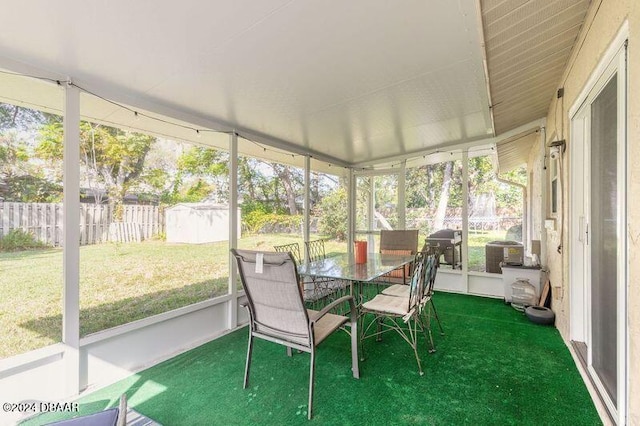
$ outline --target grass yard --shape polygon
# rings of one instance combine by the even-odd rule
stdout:
[[[161,241],[147,241],[142,243],[110,244],[82,246],[80,250],[80,330],[83,336],[224,294],[228,292],[228,242],[197,245],[172,244]],[[0,253],[0,328],[3,332],[0,359],[59,342],[62,334],[62,249]],[[239,247],[271,250],[273,245],[302,242],[298,236],[279,234],[246,236],[240,240]],[[346,244],[329,242],[326,247],[328,253],[346,252]]]
[[[228,242],[196,245],[174,244],[152,240],[141,243],[91,245],[80,248],[80,329],[83,336],[225,294],[228,290]],[[0,253],[0,328],[3,332],[0,359],[59,342],[62,335],[62,249],[48,249],[10,253]],[[504,238],[504,232],[469,234],[469,270],[483,271],[485,266],[484,246],[487,242]],[[239,239],[239,248],[271,250],[273,246],[295,242],[302,244],[302,240],[298,235],[276,234],[259,234]],[[328,242],[326,246],[327,254],[346,252],[346,243]]]

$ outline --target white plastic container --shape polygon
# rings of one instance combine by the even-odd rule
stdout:
[[[512,296],[511,305],[514,309],[523,312],[527,306],[535,305],[538,299],[536,295],[534,286],[525,278],[520,277],[511,285],[512,291]]]
[[[535,294],[538,299],[540,298],[542,287],[542,275],[540,267],[530,267],[508,266],[502,265],[502,274],[504,289],[504,298],[506,303],[511,303],[512,299],[512,289],[511,285],[519,278],[523,278],[528,279],[535,289]]]

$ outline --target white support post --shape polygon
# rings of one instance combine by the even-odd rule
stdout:
[[[80,174],[80,108],[79,89],[68,82],[65,88],[65,96],[63,126],[63,204],[64,208],[63,231],[63,320],[62,341],[65,346],[64,358],[66,383],[65,390],[67,396],[76,395],[80,390],[80,365],[79,342],[80,338],[79,309],[79,284],[80,196],[79,184]]]
[[[375,216],[375,175],[368,176],[370,185],[367,203],[368,215],[368,232],[369,230],[367,241],[368,239],[368,253],[374,253],[375,237],[373,233],[375,226],[376,221]]]
[[[398,176],[398,205],[397,209],[398,215],[398,229],[406,229],[406,164],[406,160],[402,162]]]
[[[469,164],[468,157],[468,151],[463,151],[461,160],[462,162],[462,233],[463,237],[462,240],[461,255],[463,280],[465,288],[465,293],[468,293],[469,289],[468,264],[469,259],[468,252],[468,238],[469,234],[468,230],[469,224],[469,217],[468,199],[469,195],[468,184],[469,177],[468,168]]]
[[[229,141],[229,151],[230,155],[229,174],[229,249],[237,248],[239,219],[238,206],[238,150],[237,135],[235,131],[230,134]],[[238,304],[237,277],[237,268],[236,261],[232,254],[229,252],[228,260],[229,266],[228,290],[231,297],[229,301],[227,327],[232,330],[237,327],[238,321],[237,308]]]
[[[310,196],[311,174],[310,167],[311,169],[311,157],[306,155],[304,166],[304,202],[303,235],[303,241],[310,241]],[[307,259],[307,250],[304,250],[304,259],[306,263]]]
[[[356,207],[356,180],[353,169],[349,169],[347,179],[347,189],[348,211],[348,231],[347,244],[348,242],[347,250],[349,254],[352,254],[354,250],[355,233],[356,229],[355,225]]]

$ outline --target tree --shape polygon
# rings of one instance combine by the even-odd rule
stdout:
[[[449,190],[451,185],[453,169],[453,163],[452,161],[444,163],[444,169],[439,199],[435,215],[434,226],[435,229],[442,229],[444,224],[445,217],[449,199]]]
[[[195,146],[184,152],[177,160],[177,173],[173,190],[173,194],[187,201],[197,202],[209,199],[218,202],[228,202],[228,192],[229,154],[210,148]],[[181,185],[184,192],[179,195]]]
[[[50,115],[39,111],[26,108],[10,104],[0,103],[0,131],[4,131],[12,129],[22,131],[30,131],[42,125]]]
[[[296,201],[297,194],[296,187],[300,188],[302,185],[301,181],[302,179],[291,167],[276,163],[269,163],[273,170],[275,175],[274,183],[275,185],[274,195],[278,196],[278,184],[282,184],[284,190],[287,203],[287,207],[290,215],[296,215],[298,212]]]
[[[314,210],[314,216],[318,217],[318,231],[323,235],[342,241],[346,240],[347,236],[348,211],[347,194],[345,187],[338,187],[332,192],[322,198]]]
[[[492,162],[488,156],[482,156],[478,157],[473,157],[469,159],[468,177],[468,204],[469,216],[474,216],[481,213],[481,206],[476,203],[481,199],[480,195],[485,194],[490,197],[491,200],[495,199],[495,194],[499,183],[496,178]]]
[[[116,207],[116,217],[120,214],[125,195],[129,192],[134,185],[140,182],[140,178],[144,169],[145,158],[156,139],[151,136],[106,126],[100,124],[82,121],[80,125],[80,153],[81,163],[85,172],[85,182],[97,195],[104,188],[110,204]],[[63,126],[61,117],[50,117],[48,123],[44,125],[40,132],[41,140],[36,151],[41,158],[61,162],[63,154]]]
[[[6,201],[29,202],[52,202],[59,201],[62,197],[62,187],[58,184],[55,170],[45,170],[42,165],[32,161],[33,155],[34,143],[37,133],[37,129],[46,119],[44,114],[37,111],[13,105],[0,103],[0,198]]]

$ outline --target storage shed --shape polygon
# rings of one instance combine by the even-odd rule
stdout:
[[[180,203],[166,209],[166,236],[167,242],[199,244],[221,241],[227,241],[229,238],[229,207],[225,204],[201,203]],[[240,211],[238,208],[238,233],[240,233]]]

